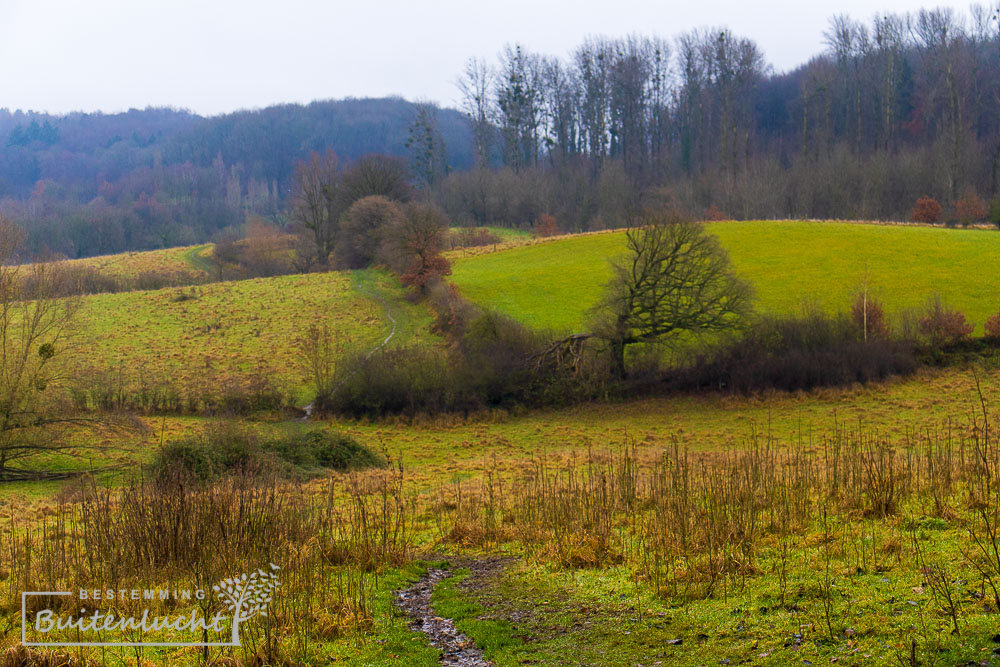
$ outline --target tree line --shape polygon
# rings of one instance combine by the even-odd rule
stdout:
[[[988,203],[1000,194],[1000,8],[975,5],[967,16],[947,9],[880,15],[865,23],[841,14],[830,19],[823,52],[789,73],[775,73],[754,41],[723,28],[692,30],[669,40],[660,37],[588,38],[565,59],[534,53],[517,44],[506,47],[494,63],[472,58],[458,79],[464,108],[472,127],[477,170],[453,174],[438,187],[437,196],[453,216],[481,223],[511,220],[530,225],[542,213],[553,214],[567,230],[614,226],[637,209],[665,203],[698,216],[907,219],[918,196],[934,197],[945,206],[945,219],[988,217]]]
[[[440,207],[454,224],[530,227],[539,223],[569,231],[625,226],[645,209],[670,210],[694,218],[850,218],[959,222],[1000,221],[1000,7],[976,5],[965,15],[946,8],[876,16],[866,23],[841,14],[830,19],[822,52],[792,72],[775,72],[755,42],[721,27],[693,30],[674,36],[588,37],[566,57],[547,56],[512,43],[493,62],[472,58],[457,78],[462,111],[394,98],[283,105],[207,118],[172,109],[132,110],[124,114],[46,114],[0,111],[0,211],[27,231],[25,246],[34,255],[53,253],[74,257],[197,243],[241,233],[247,220],[264,218],[281,228],[294,224],[296,166],[311,154],[334,150],[343,166],[375,153],[407,160],[409,184]]]
[[[311,152],[334,147],[344,163],[374,153],[407,158],[410,127],[422,107],[398,98],[315,102],[308,105],[284,105],[208,118],[173,109],[131,110],[122,114],[76,113],[59,116],[0,109],[0,211],[26,231],[24,250],[34,255],[88,256],[200,243],[216,239],[220,233],[242,232],[246,221],[263,217],[281,226],[286,222],[296,163]],[[435,111],[435,146],[455,169],[472,164],[468,127],[458,110]]]

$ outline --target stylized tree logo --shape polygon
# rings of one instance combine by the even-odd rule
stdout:
[[[271,600],[274,589],[280,586],[276,572],[280,567],[272,563],[270,573],[259,569],[249,575],[243,573],[241,577],[228,578],[213,587],[218,598],[226,603],[233,614],[231,641],[233,645],[240,645],[239,627],[241,622],[257,616],[267,616],[267,607]]]

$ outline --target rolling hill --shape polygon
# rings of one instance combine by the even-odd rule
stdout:
[[[833,222],[759,221],[709,223],[709,228],[727,249],[737,271],[755,285],[757,310],[770,313],[792,312],[809,303],[830,311],[847,308],[852,294],[867,276],[870,287],[892,313],[919,306],[936,291],[949,304],[963,311],[982,334],[984,319],[1000,310],[1000,275],[993,268],[1000,257],[1000,234],[990,230],[957,230],[919,226],[861,224]],[[456,260],[452,280],[467,298],[511,315],[536,328],[578,332],[585,327],[588,310],[597,302],[611,274],[610,259],[625,252],[623,231],[569,237]]]

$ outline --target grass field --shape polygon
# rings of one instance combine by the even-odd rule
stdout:
[[[534,545],[515,539],[499,544],[466,545],[447,536],[451,520],[439,514],[492,475],[504,498],[514,497],[519,484],[535,475],[542,460],[552,473],[562,466],[581,466],[585,476],[590,453],[600,458],[634,438],[639,469],[652,465],[677,443],[704,454],[742,452],[750,434],[771,432],[780,447],[798,443],[817,451],[836,425],[876,427],[897,445],[929,433],[960,432],[979,399],[972,370],[932,371],[884,386],[743,399],[707,396],[586,405],[555,411],[410,424],[325,423],[324,427],[347,430],[368,446],[383,446],[405,470],[405,498],[417,508],[411,528],[414,553],[460,558],[455,577],[440,584],[433,597],[435,613],[451,618],[499,665],[538,664],[717,664],[723,660],[770,665],[830,662],[833,657],[851,664],[891,665],[907,650],[906,637],[918,637],[921,656],[933,656],[932,642],[940,642],[939,665],[962,663],[992,650],[993,618],[974,597],[962,596],[961,637],[951,636],[950,621],[912,563],[906,541],[911,531],[935,557],[951,557],[953,576],[972,583],[974,575],[958,551],[967,533],[965,518],[942,519],[926,499],[885,520],[848,512],[837,518],[829,544],[816,524],[804,528],[792,549],[785,581],[778,542],[766,538],[757,550],[755,571],[742,584],[735,574],[714,596],[680,603],[669,595],[656,595],[640,575],[634,555],[585,566],[561,566],[552,561],[557,546]],[[310,648],[312,659],[332,658],[351,665],[396,664],[431,665],[437,656],[392,607],[393,592],[422,574],[421,564],[380,569],[366,600],[371,618],[361,631],[321,638]],[[167,442],[195,434],[210,422],[202,418],[149,419],[150,432],[125,447],[136,459],[147,460],[165,426]],[[825,545],[830,544],[833,573],[833,639],[825,629],[816,573],[822,571]],[[4,496],[15,507],[37,506],[40,517],[51,510],[36,489],[55,495],[62,484],[8,486]],[[462,562],[476,563],[491,554],[509,559],[505,568],[485,579],[460,568]],[[995,370],[978,371],[988,401],[1000,399],[1000,374]],[[308,485],[319,498],[328,492],[324,479]],[[284,429],[289,425],[261,423],[260,429]],[[630,525],[621,522],[616,529],[626,533]],[[348,478],[336,476],[337,485],[348,484]]]
[[[115,371],[120,368],[131,378],[141,377],[152,383],[167,380],[190,388],[212,384],[219,385],[250,373],[263,373],[304,400],[308,397],[307,376],[298,356],[298,342],[310,325],[328,325],[339,349],[370,348],[390,334],[392,327],[382,302],[389,305],[398,324],[394,342],[428,336],[429,315],[424,307],[407,302],[396,280],[376,271],[312,274],[207,284],[192,287],[84,296],[73,350],[67,357],[73,367]]]
[[[190,281],[191,283],[203,282],[211,277],[213,267],[207,257],[211,245],[180,247],[141,252],[132,252],[70,260],[66,263],[70,266],[88,266],[98,270],[109,277],[131,279],[146,271],[156,272],[174,278],[179,283]]]
[[[807,302],[830,310],[845,309],[864,276],[891,313],[919,306],[934,292],[965,313],[981,335],[985,318],[1000,310],[1000,273],[991,269],[1000,257],[1000,233],[988,230],[952,230],[940,228],[836,223],[767,221],[710,223],[709,228],[727,249],[737,271],[755,285],[758,311],[777,313],[794,311]],[[624,253],[623,232],[565,238],[468,258],[456,258],[452,279],[468,299],[497,308],[532,326],[561,332],[584,330],[588,310],[597,302],[611,274],[609,259]]]

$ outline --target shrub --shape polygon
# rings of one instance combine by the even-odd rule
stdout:
[[[1000,228],[1000,196],[996,196],[991,202],[989,216],[989,220]]]
[[[423,290],[442,276],[451,275],[451,264],[445,257],[439,254],[434,254],[427,257],[416,257],[400,276],[400,281],[403,285]]]
[[[985,324],[985,329],[986,337],[993,340],[1000,340],[1000,311],[998,313],[988,318]]]
[[[542,213],[534,223],[533,228],[534,235],[539,238],[558,235],[560,231],[557,224],[555,217],[546,213]]]
[[[889,335],[889,324],[881,303],[869,294],[862,292],[856,296],[851,308],[851,318],[860,333],[862,340],[877,339],[887,339]]]
[[[920,222],[930,224],[935,224],[941,221],[942,213],[942,208],[935,198],[928,197],[922,197],[917,200],[911,214],[911,219],[916,222]]]
[[[720,221],[729,220],[732,218],[714,205],[712,205],[705,209],[702,215],[702,219],[706,221]]]
[[[314,405],[317,410],[359,417],[376,418],[397,414],[468,413],[491,408],[563,404],[595,395],[606,368],[581,362],[582,355],[561,355],[562,348],[546,343],[518,322],[497,313],[483,312],[464,302],[446,287],[438,286],[432,291],[432,301],[448,308],[446,314],[439,310],[439,321],[444,319],[442,330],[452,344],[448,350],[428,349],[421,347],[384,349],[372,354],[350,356],[337,363],[335,387],[329,394],[317,396]]]
[[[892,375],[904,375],[914,372],[916,364],[912,349],[905,343],[883,339],[862,341],[854,321],[846,316],[830,317],[824,314],[812,314],[800,317],[762,318],[731,341],[722,345],[714,351],[696,358],[687,368],[679,369],[671,383],[679,389],[714,388],[742,392],[749,392],[775,389],[787,391],[806,390],[823,386],[836,386],[880,380]]]
[[[403,214],[401,205],[383,196],[375,195],[362,198],[354,202],[341,218],[334,254],[338,267],[349,269],[363,268],[375,262],[385,235],[389,229],[398,224]]]
[[[475,247],[493,245],[502,242],[501,237],[495,234],[486,228],[480,227],[477,228],[465,227],[453,232],[449,236],[449,244],[451,248],[456,248]]]
[[[938,348],[959,343],[967,339],[972,333],[974,329],[973,325],[967,322],[964,314],[957,310],[953,310],[944,305],[938,296],[934,296],[928,303],[923,314],[918,323],[918,331],[927,341],[931,345]]]
[[[440,280],[431,287],[428,297],[428,302],[435,315],[435,319],[432,328],[434,332],[456,338],[462,337],[468,322],[479,312],[478,308],[463,298],[455,285]]]
[[[956,201],[956,217],[963,226],[967,226],[973,223],[981,221],[987,217],[987,209],[986,204],[975,192],[970,190]]]
[[[415,346],[379,350],[373,354],[356,354],[343,359],[336,367],[335,389],[328,395],[315,397],[314,406],[318,412],[330,412],[360,417],[376,418],[392,414],[415,414],[419,412],[442,412],[456,409],[462,398],[454,392],[459,391],[450,380],[450,365],[447,352]],[[478,407],[475,397],[469,396],[465,400],[474,402],[472,407]]]
[[[162,477],[178,474],[184,474],[200,480],[210,480],[234,473],[266,471],[292,477],[310,476],[322,468],[344,471],[384,465],[384,460],[346,434],[321,430],[305,431],[296,430],[268,439],[234,422],[223,421],[213,424],[204,436],[170,443],[161,449],[154,461],[154,470]]]
[[[290,440],[292,444],[312,452],[316,462],[322,467],[342,471],[384,465],[384,460],[360,444],[350,436],[340,432],[318,431],[308,431]]]

